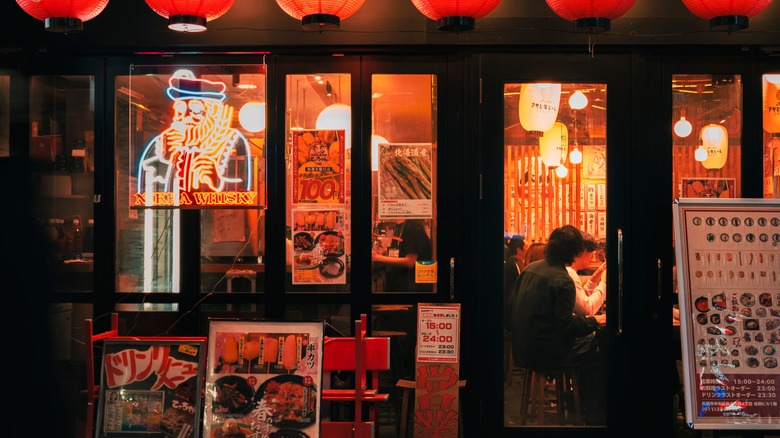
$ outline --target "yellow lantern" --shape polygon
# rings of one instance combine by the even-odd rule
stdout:
[[[550,167],[554,167],[564,162],[568,153],[568,129],[562,122],[555,122],[552,128],[545,132],[540,139],[540,157],[545,166]]]
[[[700,137],[702,145],[707,152],[707,157],[701,164],[708,169],[720,169],[725,165],[728,152],[728,134],[726,128],[721,125],[715,124],[710,124],[703,127],[700,132]]]
[[[529,134],[538,136],[552,128],[557,118],[560,104],[561,88],[561,84],[539,83],[533,84],[522,84],[519,101],[519,117],[521,126],[529,132]]]
[[[770,134],[776,133],[780,133],[780,75],[774,74],[772,75],[765,75],[762,83],[763,87],[763,129]]]

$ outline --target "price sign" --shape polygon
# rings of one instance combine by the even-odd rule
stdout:
[[[418,332],[418,341],[417,362],[457,363],[459,352],[459,320],[460,306],[428,306],[420,305],[419,309]]]

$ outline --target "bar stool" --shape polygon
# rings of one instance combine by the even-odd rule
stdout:
[[[549,401],[556,404],[557,415],[561,420],[561,424],[566,424],[570,414],[571,416],[571,424],[578,425],[583,424],[579,390],[578,371],[573,366],[552,370],[534,370],[526,369],[521,406],[520,425],[526,425],[529,414],[536,412],[536,425],[544,425],[545,405],[545,393],[547,376],[552,376],[555,385],[554,397]]]

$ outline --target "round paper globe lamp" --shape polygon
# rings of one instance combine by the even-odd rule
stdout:
[[[724,30],[730,32],[744,29],[749,26],[749,18],[753,17],[764,10],[773,0],[682,0],[683,4],[696,16],[709,21],[711,29]]]
[[[351,149],[351,107],[345,104],[337,103],[328,106],[320,113],[316,121],[315,127],[319,130],[337,130],[341,129],[345,130],[345,149]]]
[[[562,163],[555,168],[556,177],[561,178],[565,178],[568,174],[568,168]]]
[[[339,29],[341,21],[351,16],[361,8],[366,0],[276,0],[283,11],[292,17],[301,21],[304,30],[332,30]]]
[[[546,0],[549,7],[559,16],[566,20],[574,23],[575,30],[596,33],[610,30],[611,26],[611,21],[623,15],[635,4],[636,0]]]
[[[688,137],[692,132],[692,126],[690,122],[683,116],[674,124],[673,129],[676,135],[683,138]]]
[[[83,23],[95,17],[102,12],[109,0],[16,0],[17,4],[27,13],[33,17],[44,22],[44,28],[48,31],[65,33],[79,31],[83,30]]]
[[[476,20],[484,17],[494,10],[500,2],[499,0],[411,0],[415,7],[425,16],[437,22],[439,30],[452,32],[469,31],[474,29]]]
[[[583,157],[582,153],[575,144],[573,151],[572,149],[572,151],[569,156],[570,162],[573,164],[580,164],[582,161]]]
[[[390,143],[385,137],[378,135],[372,135],[371,140],[371,171],[379,171],[379,145]]]
[[[578,90],[572,94],[569,99],[569,105],[571,109],[578,110],[582,109],[586,107],[588,103],[588,99],[582,91]]]
[[[239,123],[244,129],[250,132],[256,133],[264,130],[266,126],[266,104],[261,102],[251,101],[242,106],[239,112]]]
[[[168,20],[168,28],[172,30],[183,32],[202,32],[206,30],[208,22],[218,18],[226,13],[234,3],[234,0],[146,0],[147,5],[158,14]]]

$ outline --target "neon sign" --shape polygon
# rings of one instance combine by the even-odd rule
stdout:
[[[135,207],[247,207],[260,205],[254,179],[256,164],[246,137],[237,129],[232,127],[234,108],[225,102],[227,85],[223,82],[197,78],[190,70],[182,69],[175,72],[168,80],[168,86],[164,93],[172,100],[172,119],[170,125],[146,145],[138,161],[136,192],[131,197],[131,205]]]

